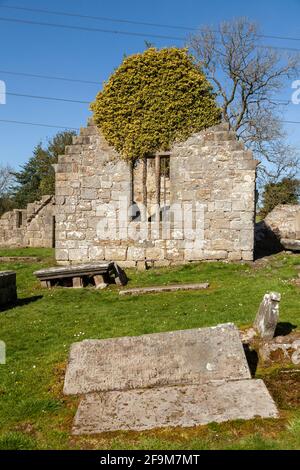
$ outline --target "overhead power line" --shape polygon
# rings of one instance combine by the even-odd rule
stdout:
[[[53,97],[27,94],[22,93],[10,92],[6,92],[6,95],[36,99],[44,100],[68,102],[73,103],[86,104],[90,104],[92,100],[93,99],[87,100],[80,100],[51,96]],[[276,99],[271,99],[272,103],[276,103],[284,105],[288,105],[292,103],[292,101],[290,100]]]
[[[144,32],[140,32],[124,31],[108,29],[85,27],[81,26],[77,26],[55,23],[43,22],[21,19],[14,18],[0,17],[0,21],[7,22],[40,26],[72,30],[83,31],[88,32],[107,33],[117,35],[121,35],[139,37],[147,38],[164,39],[180,41],[186,41],[186,38],[182,36],[176,36],[162,35]],[[282,50],[299,53],[300,49],[296,48],[286,47],[270,45],[262,45],[258,44],[257,47],[260,48]]]
[[[4,119],[0,119],[0,122],[6,123],[17,124],[26,125],[43,127],[56,128],[79,131],[80,129],[81,128],[65,126],[49,124],[41,123],[36,123],[24,121],[10,120]]]
[[[121,23],[137,25],[154,27],[175,29],[180,30],[187,30],[196,31],[197,28],[182,26],[175,25],[146,22],[123,19],[108,17],[89,15],[66,12],[57,11],[33,8],[14,6],[0,5],[0,8],[5,8],[13,10],[18,10],[32,12],[42,13],[54,15],[59,16],[63,16],[76,18],[97,20],[117,23]]]
[[[117,18],[100,16],[81,14],[77,13],[36,8],[24,7],[12,5],[0,5],[0,8],[4,8],[14,10],[32,12],[47,14],[51,15],[85,19],[111,22],[115,23],[119,23],[153,27],[173,29],[185,31],[201,31],[201,28],[193,27],[189,26],[179,25],[166,24],[132,20],[121,18]],[[263,34],[257,34],[257,37],[269,39],[284,40],[296,41],[300,41],[300,37],[271,35]],[[212,32],[219,33],[219,30],[212,30]]]
[[[161,35],[149,33],[139,32],[134,32],[115,30],[110,29],[94,28],[89,27],[77,26],[55,23],[44,22],[40,22],[29,20],[13,18],[0,17],[0,21],[7,22],[11,22],[16,23],[33,25],[50,27],[66,29],[73,30],[77,30],[91,32],[109,33],[118,35],[126,35],[140,37],[150,37],[160,39],[179,40],[181,41],[186,39],[185,37],[173,36]]]
[[[6,92],[6,95],[10,95],[13,96],[30,98],[35,99],[57,101],[68,102],[73,103],[88,104],[91,102],[89,101],[79,100],[63,98],[56,97],[40,96],[35,95],[25,94],[10,92]]]
[[[64,77],[52,76],[27,73],[14,71],[0,70],[0,73],[5,74],[35,78],[36,78],[55,80],[83,83],[88,84],[94,84],[99,86],[101,83],[101,81],[93,81],[81,79],[75,79]]]
[[[18,124],[22,125],[26,125],[42,127],[55,128],[63,129],[68,130],[72,130],[79,131],[80,129],[81,128],[75,127],[66,126],[51,124],[30,122],[24,121],[12,120],[4,119],[0,119],[0,123]],[[295,121],[283,120],[279,122],[281,122],[285,124],[300,124],[300,121]]]

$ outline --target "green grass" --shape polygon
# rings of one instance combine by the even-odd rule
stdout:
[[[299,325],[299,289],[288,281],[297,276],[296,264],[300,264],[298,256],[281,254],[270,258],[267,263],[253,266],[243,264],[207,263],[192,264],[179,267],[151,270],[142,273],[128,270],[130,287],[189,282],[210,282],[209,290],[145,295],[137,297],[118,297],[118,286],[112,286],[104,291],[97,291],[91,288],[79,290],[57,288],[50,290],[42,289],[33,275],[34,271],[53,264],[52,249],[20,249],[15,250],[0,250],[0,256],[38,256],[42,261],[33,263],[14,261],[0,265],[0,270],[13,269],[17,272],[19,304],[0,313],[0,340],[5,341],[7,348],[7,365],[0,365],[0,449],[76,449],[80,448],[105,449],[149,449],[201,449],[232,448],[261,449],[300,448],[300,408],[286,409],[283,405],[280,420],[258,420],[203,426],[191,429],[167,429],[138,433],[126,432],[87,437],[74,437],[70,435],[71,423],[78,404],[78,398],[62,396],[62,387],[66,361],[71,343],[87,338],[105,338],[207,326],[230,321],[241,327],[251,324],[264,293],[271,290],[279,291],[282,295],[280,321]]]

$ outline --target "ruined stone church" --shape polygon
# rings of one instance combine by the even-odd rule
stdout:
[[[121,159],[117,152],[109,145],[91,119],[86,128],[81,128],[80,135],[73,138],[73,144],[67,147],[55,166],[56,178],[55,213],[55,237],[56,259],[59,264],[90,262],[104,260],[113,260],[124,266],[131,267],[148,263],[159,266],[205,260],[252,260],[254,247],[255,199],[255,183],[257,162],[226,124],[222,123],[193,135],[184,142],[176,143],[169,152],[152,155],[132,165]]]
[[[0,220],[0,246],[28,246],[55,247],[57,264],[72,264],[105,260],[113,260],[125,267],[144,266],[148,264],[159,266],[205,260],[252,260],[254,251],[255,198],[256,161],[252,154],[224,123],[190,136],[185,142],[176,143],[170,151],[148,156],[133,165],[121,159],[117,152],[109,145],[91,119],[86,128],[81,128],[80,135],[73,137],[73,144],[65,148],[65,155],[60,156],[55,166],[56,184],[55,198],[45,196],[41,201],[31,204],[25,209],[5,213]]]

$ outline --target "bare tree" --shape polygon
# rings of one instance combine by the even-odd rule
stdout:
[[[8,192],[11,184],[13,180],[12,170],[13,169],[8,166],[4,166],[0,165],[0,198],[7,195]]]
[[[256,25],[246,19],[242,18],[233,21],[220,24],[217,29],[206,27],[190,38],[189,45],[197,63],[206,74],[213,86],[217,95],[217,99],[222,109],[223,118],[245,143],[247,147],[252,149],[257,157],[262,162],[259,166],[259,180],[261,184],[267,181],[277,181],[283,177],[294,177],[299,169],[300,165],[300,157],[296,150],[287,144],[286,137],[282,124],[282,116],[285,103],[278,99],[278,94],[289,81],[297,76],[300,62],[299,56],[284,54],[261,44],[262,37]]]

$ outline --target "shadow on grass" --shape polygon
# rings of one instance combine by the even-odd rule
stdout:
[[[42,295],[38,295],[36,296],[29,297],[18,299],[14,302],[4,306],[0,307],[0,312],[2,312],[18,307],[24,306],[41,299],[44,297]]]
[[[279,322],[276,327],[274,336],[285,336],[289,334],[295,329],[297,328],[297,325],[294,325],[289,322]]]

